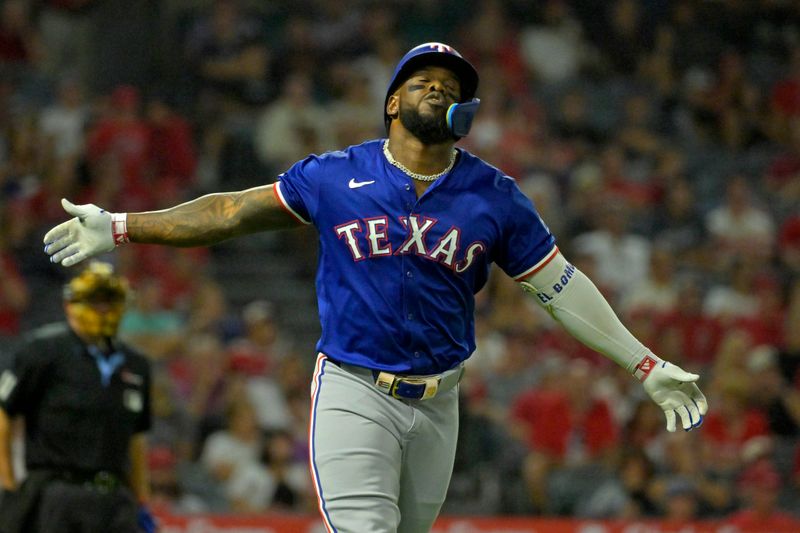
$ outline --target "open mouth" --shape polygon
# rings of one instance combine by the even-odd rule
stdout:
[[[424,98],[424,102],[434,107],[444,107],[446,103],[444,97],[435,93]]]

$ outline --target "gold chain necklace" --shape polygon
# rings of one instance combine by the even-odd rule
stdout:
[[[388,148],[389,140],[387,139],[383,145],[383,152],[388,162],[415,180],[425,182],[432,182],[448,173],[453,168],[456,158],[456,150],[452,149],[450,160],[448,166],[442,171],[436,174],[430,175],[426,175],[413,172],[406,167],[401,163],[395,160]]]

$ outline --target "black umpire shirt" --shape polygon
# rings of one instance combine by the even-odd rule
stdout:
[[[21,415],[25,418],[25,455],[28,469],[49,468],[87,473],[108,471],[124,479],[128,469],[130,439],[135,434],[149,430],[151,425],[150,384],[149,364],[147,358],[118,343],[115,350],[124,357],[104,383],[100,363],[76,334],[65,323],[45,326],[33,332],[0,371],[0,405],[10,417]]]

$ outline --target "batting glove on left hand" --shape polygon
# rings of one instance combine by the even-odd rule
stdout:
[[[59,263],[67,267],[72,266],[88,258],[104,253],[112,251],[116,245],[127,241],[127,234],[125,230],[125,214],[110,213],[93,204],[75,205],[65,199],[61,199],[62,206],[67,212],[75,217],[51,229],[44,237],[44,250],[50,257],[51,262]],[[114,231],[114,225],[120,225],[121,231]]]
[[[651,398],[664,410],[667,422],[667,430],[673,433],[676,429],[676,418],[680,417],[683,429],[689,431],[701,425],[708,408],[707,400],[695,382],[699,379],[699,375],[686,372],[682,369],[653,355],[648,355],[643,358],[634,371],[634,375],[642,381],[644,389]]]

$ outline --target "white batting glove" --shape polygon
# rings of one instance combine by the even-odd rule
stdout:
[[[699,375],[686,372],[678,366],[662,360],[654,355],[648,355],[643,358],[635,368],[634,375],[642,381],[644,389],[651,398],[664,410],[667,422],[667,430],[673,433],[676,429],[676,417],[680,417],[683,429],[689,431],[700,426],[708,409],[707,400],[695,382],[699,379]]]
[[[126,213],[110,213],[93,204],[75,205],[63,198],[61,202],[66,212],[75,217],[51,229],[44,237],[44,250],[50,257],[51,262],[59,263],[67,267],[75,265],[88,258],[111,251],[118,245],[128,241],[126,223]]]

